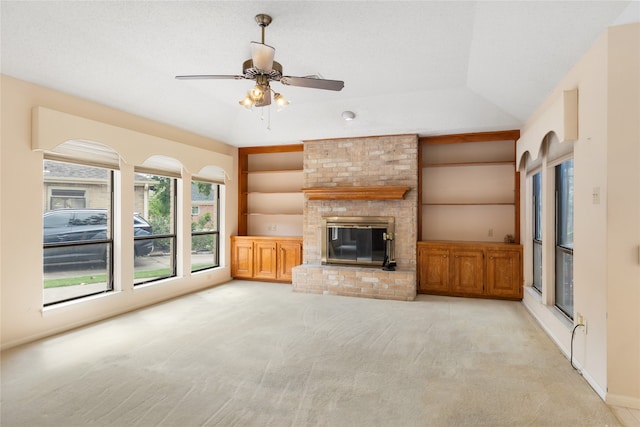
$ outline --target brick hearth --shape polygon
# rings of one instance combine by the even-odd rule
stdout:
[[[416,135],[393,136],[309,141],[304,143],[304,188],[322,187],[383,186],[406,186],[411,187],[402,200],[306,200],[304,208],[303,237],[304,255],[303,264],[293,269],[293,290],[299,292],[318,293],[388,299],[413,300],[416,294],[417,191],[418,139]],[[375,268],[326,265],[321,265],[321,220],[322,216],[393,216],[395,220],[395,256],[397,264],[397,271],[390,272]]]

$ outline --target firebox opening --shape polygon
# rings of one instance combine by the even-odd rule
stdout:
[[[381,266],[393,259],[393,243],[394,221],[393,217],[323,217],[321,256],[323,264],[342,264],[366,266]]]

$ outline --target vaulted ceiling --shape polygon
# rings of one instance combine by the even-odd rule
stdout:
[[[239,146],[286,144],[308,139],[411,133],[429,135],[519,128],[555,86],[608,26],[640,20],[638,1],[592,1],[181,1],[172,2],[150,1],[49,1],[45,2],[1,1],[1,69],[2,73]],[[275,59],[283,65],[285,76],[312,76],[345,81],[344,90],[337,92],[271,84],[292,103],[280,112],[275,107],[246,110],[237,103],[254,84],[247,80],[212,80],[178,81],[173,76],[183,74],[241,74],[243,61],[250,57],[249,41],[260,41],[260,30],[253,16],[267,12],[274,20],[266,30],[266,43],[276,48]],[[346,110],[355,112],[356,120],[344,121],[340,114]]]

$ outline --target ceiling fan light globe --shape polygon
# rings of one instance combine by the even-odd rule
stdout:
[[[253,100],[253,101],[258,102],[264,97],[264,92],[261,87],[260,85],[255,85],[250,92],[248,96]]]
[[[248,94],[243,100],[239,101],[239,104],[246,108],[250,110],[251,108],[254,104],[254,102]]]
[[[275,103],[280,107],[285,107],[285,106],[289,105],[289,101],[285,98],[279,93],[275,93],[274,98]]]

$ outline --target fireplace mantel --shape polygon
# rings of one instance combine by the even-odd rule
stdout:
[[[396,200],[403,199],[406,193],[411,188],[408,186],[367,186],[365,187],[317,187],[303,188],[302,192],[308,196],[309,200]]]

